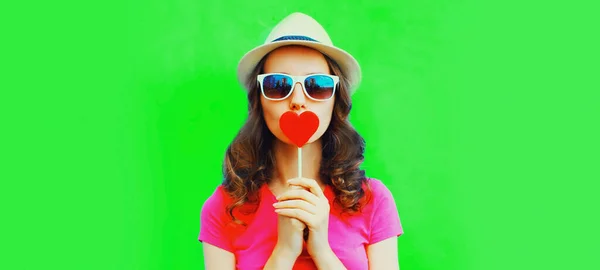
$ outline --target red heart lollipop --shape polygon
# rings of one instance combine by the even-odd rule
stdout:
[[[279,121],[281,129],[286,136],[296,145],[300,148],[305,144],[316,131],[318,128],[319,123],[319,119],[315,113],[307,111],[299,115],[293,112],[289,111],[281,116]]]

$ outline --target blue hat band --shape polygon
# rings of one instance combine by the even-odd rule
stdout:
[[[311,41],[318,42],[318,41],[312,38],[306,36],[298,35],[289,35],[287,36],[283,36],[276,39],[271,42],[273,42],[289,40],[294,40]]]

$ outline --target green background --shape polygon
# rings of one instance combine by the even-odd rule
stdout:
[[[271,27],[292,11],[304,11],[321,22],[336,44],[353,54],[362,65],[364,78],[354,100],[351,121],[368,142],[364,166],[369,176],[381,179],[393,192],[406,234],[399,238],[399,258],[403,269],[600,269],[598,208],[600,85],[598,4],[594,1],[419,1],[212,1],[158,0],[154,1],[4,2],[0,5],[0,206],[1,269],[203,269],[202,247],[197,240],[201,205],[221,181],[221,163],[227,146],[245,119],[246,99],[235,78],[236,63],[246,51],[263,42]]]

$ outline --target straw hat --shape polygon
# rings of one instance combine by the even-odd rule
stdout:
[[[267,54],[273,50],[282,46],[291,45],[300,45],[312,48],[317,50],[331,58],[339,65],[344,76],[349,82],[349,93],[353,94],[360,82],[361,78],[361,70],[359,65],[355,58],[344,50],[334,46],[329,36],[325,30],[316,20],[309,16],[300,12],[296,12],[289,15],[279,22],[272,30],[263,44],[246,53],[241,59],[238,65],[237,74],[238,80],[247,91],[251,88],[247,83],[248,78],[260,60]]]

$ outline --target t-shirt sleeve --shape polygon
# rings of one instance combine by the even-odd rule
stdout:
[[[198,239],[200,242],[204,242],[228,251],[233,253],[233,249],[229,238],[225,231],[226,220],[228,216],[226,211],[225,196],[220,185],[215,191],[205,202],[202,207],[200,219],[200,231]]]
[[[370,245],[392,237],[397,237],[403,234],[403,229],[400,220],[395,201],[391,192],[380,180],[372,179],[370,182],[373,194],[374,205],[371,220],[371,224]]]

